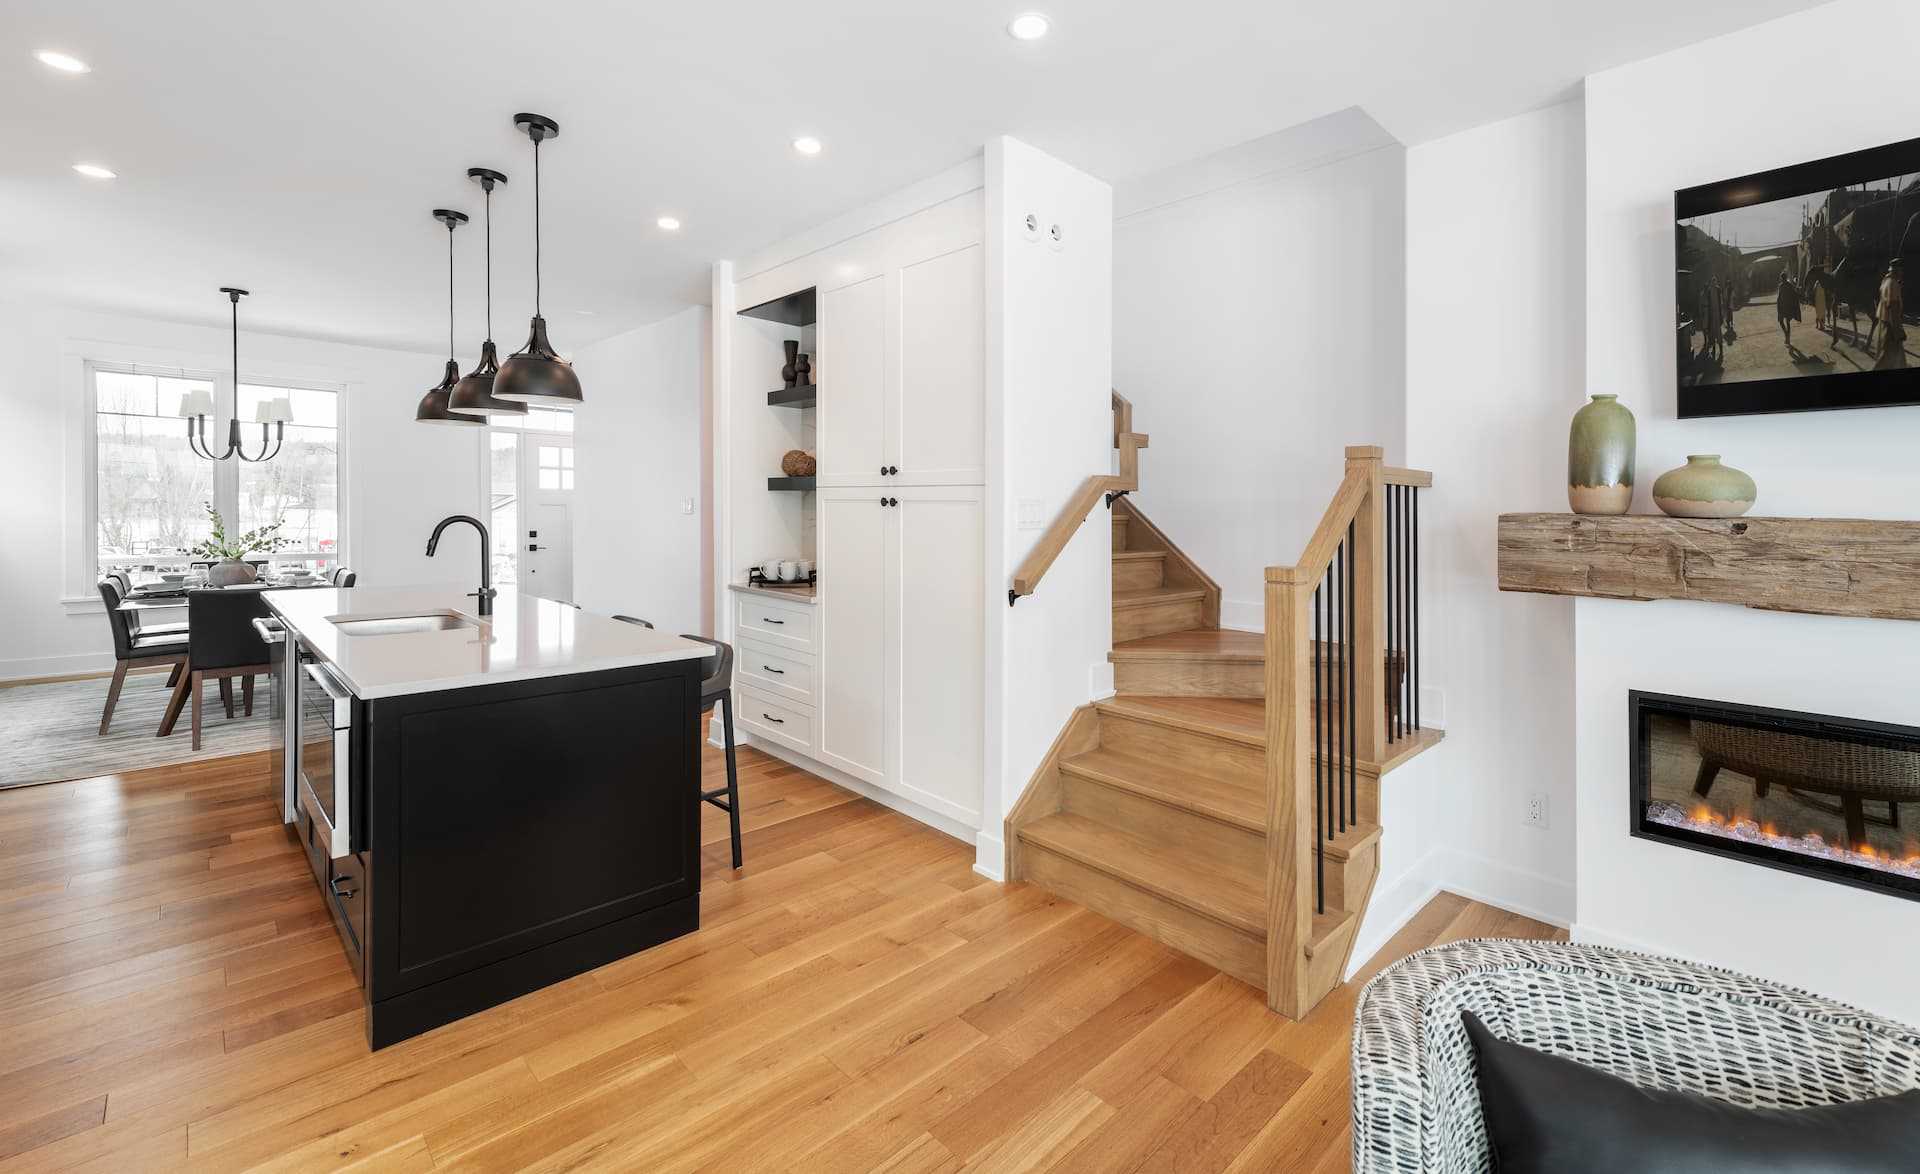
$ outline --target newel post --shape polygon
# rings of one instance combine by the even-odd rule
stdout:
[[[1307,1008],[1305,953],[1313,919],[1313,841],[1309,678],[1312,634],[1310,628],[1312,586],[1296,567],[1269,567],[1265,581],[1267,786],[1266,955],[1266,994],[1270,1009],[1297,1020]]]
[[[1360,761],[1378,763],[1385,759],[1387,738],[1386,717],[1386,528],[1383,466],[1384,450],[1379,446],[1348,446],[1345,451],[1347,473],[1360,472],[1365,475],[1368,491],[1354,522],[1355,529],[1353,617],[1356,709],[1355,718],[1356,754]]]

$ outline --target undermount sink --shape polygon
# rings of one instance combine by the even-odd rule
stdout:
[[[345,636],[377,636],[450,630],[480,626],[474,621],[461,615],[443,612],[417,615],[332,620],[333,625]]]

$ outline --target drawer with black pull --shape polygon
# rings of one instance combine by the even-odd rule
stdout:
[[[813,657],[777,647],[753,636],[739,640],[735,661],[735,677],[737,682],[788,703],[809,706],[815,705],[815,666]]]
[[[813,714],[811,707],[798,706],[774,698],[757,690],[737,685],[733,693],[738,705],[736,726],[757,737],[764,737],[793,749],[810,754],[814,749]]]
[[[756,637],[776,646],[800,652],[814,652],[814,605],[802,603],[792,604],[742,593],[737,598],[737,634],[739,638]]]

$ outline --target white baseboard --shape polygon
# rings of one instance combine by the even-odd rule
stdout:
[[[1573,923],[1575,910],[1575,886],[1571,883],[1455,849],[1445,849],[1435,878],[1440,888],[1470,899],[1565,929]]]
[[[1090,667],[1089,674],[1089,700],[1100,700],[1114,696],[1116,692],[1114,665],[1110,662],[1101,662]]]
[[[991,880],[1005,883],[1005,846],[1003,838],[999,831],[982,828],[976,837],[977,856],[973,871]]]
[[[1588,924],[1576,922],[1570,928],[1570,939],[1579,944],[1594,945],[1669,956],[1673,956],[1673,951],[1662,949],[1644,941],[1595,928]]]
[[[812,773],[836,785],[889,808],[969,845],[975,845],[981,831],[964,823],[933,811],[776,743],[744,734],[736,728],[736,746],[748,746]]]
[[[1265,629],[1264,601],[1231,600],[1223,597],[1221,604],[1220,627],[1227,629],[1259,633],[1263,633]]]
[[[1442,889],[1432,877],[1442,850],[1432,849],[1383,888],[1377,886],[1356,939],[1345,978],[1349,978],[1393,938]]]
[[[10,681],[106,672],[113,670],[114,660],[111,652],[42,657],[17,658],[0,660],[0,681]]]

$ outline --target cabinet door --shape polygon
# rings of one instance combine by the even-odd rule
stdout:
[[[826,292],[820,296],[818,342],[820,352],[817,451],[819,484],[879,484],[881,467],[888,463],[884,440],[888,390],[886,277],[880,274],[863,281]]]
[[[820,760],[869,782],[883,783],[886,775],[886,638],[887,566],[886,531],[894,508],[883,506],[880,488],[823,488],[817,495],[818,562],[820,570],[818,668],[815,740]]]
[[[889,749],[890,789],[916,803],[975,828],[980,825],[984,767],[984,492],[978,487],[934,487],[898,490],[899,507],[884,511],[894,516],[888,603],[891,730],[894,743]]]
[[[984,480],[984,303],[983,249],[977,244],[904,267],[900,274],[900,375],[898,396],[887,414],[889,459],[900,471],[894,484],[981,484]]]

